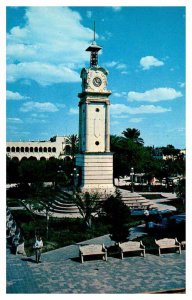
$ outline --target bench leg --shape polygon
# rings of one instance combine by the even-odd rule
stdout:
[[[143,251],[143,257],[145,257],[145,248]]]
[[[121,251],[121,259],[123,259],[123,251]]]
[[[181,245],[179,248],[179,254],[181,254]]]
[[[161,256],[161,251],[159,246],[159,256]]]
[[[83,255],[81,255],[81,263],[83,263],[84,262],[83,257]]]
[[[107,260],[107,253],[105,253],[105,255],[103,257],[106,262]]]

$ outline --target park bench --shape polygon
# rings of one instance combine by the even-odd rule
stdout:
[[[163,238],[165,239],[156,240],[155,238],[155,242],[158,247],[159,253],[159,257],[161,254],[161,249],[166,249],[173,248],[178,249],[180,254],[181,254],[181,245],[178,241],[177,238],[173,239],[174,238]]]
[[[104,245],[105,244],[89,244],[91,245],[87,245],[79,246],[79,252],[81,260],[81,263],[85,262],[84,261],[84,256],[98,255],[102,255],[103,259],[105,259],[106,262],[107,260],[107,250]]]
[[[139,241],[127,241],[129,242],[119,243],[118,244],[121,254],[121,259],[123,259],[123,253],[128,252],[133,252],[137,251],[141,252],[141,256],[143,253],[143,257],[145,257],[145,247],[142,243],[142,241],[138,242]]]
[[[186,248],[186,241],[181,241],[181,248],[184,249]]]
[[[26,255],[24,247],[24,242],[22,242],[22,243],[17,245],[16,248],[16,255],[19,254]]]

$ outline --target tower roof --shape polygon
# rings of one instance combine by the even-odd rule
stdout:
[[[102,47],[96,44],[95,37],[95,21],[94,24],[94,39],[92,43],[86,50],[86,51],[91,52],[90,61],[90,67],[95,66],[99,65],[98,64],[98,53],[102,48]]]
[[[86,51],[95,52],[99,52],[100,49],[102,49],[102,47],[96,44],[95,40],[86,50]]]

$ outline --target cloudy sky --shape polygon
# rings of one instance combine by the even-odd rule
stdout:
[[[89,66],[89,53],[84,51],[93,39],[93,22],[96,21],[96,41],[103,48],[99,57],[99,65],[105,67],[109,72],[108,87],[112,92],[111,99],[111,134],[121,134],[127,127],[139,129],[146,145],[163,146],[171,144],[179,148],[185,148],[185,8],[181,7],[38,7],[7,7],[7,140],[46,140],[55,135],[78,134],[78,99],[77,95],[81,90],[80,69]]]

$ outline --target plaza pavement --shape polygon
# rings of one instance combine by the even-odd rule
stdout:
[[[7,249],[7,294],[22,294],[29,293],[34,294],[38,293],[69,294],[84,294],[88,293],[95,294],[125,294],[148,293],[173,291],[179,291],[185,289],[185,251],[182,251],[181,255],[172,251],[164,254],[160,257],[156,254],[152,254],[146,253],[146,258],[136,255],[134,256],[128,255],[122,260],[117,256],[109,256],[107,262],[96,258],[91,259],[85,258],[85,262],[81,265],[78,255],[78,244],[75,244],[42,254],[42,261],[39,265],[35,263],[34,257],[16,256],[10,253],[9,249]],[[79,244],[104,243],[107,247],[113,244],[108,235],[105,235]]]

